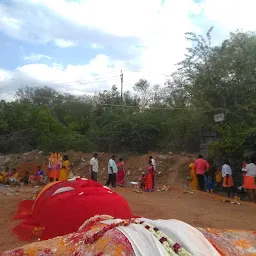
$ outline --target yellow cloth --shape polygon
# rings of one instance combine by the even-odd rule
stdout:
[[[215,174],[215,179],[217,183],[220,183],[222,180],[222,175],[220,171],[217,171]]]
[[[8,172],[1,172],[0,175],[0,183],[4,183],[5,184],[7,182],[8,178]]]
[[[19,182],[20,180],[19,174],[16,172],[12,177],[13,179],[14,177],[16,181]]]
[[[190,189],[194,190],[198,190],[198,181],[194,165],[194,163],[190,163],[189,167],[190,171],[191,180],[189,185],[190,187]]]
[[[62,168],[60,170],[60,174],[59,179],[60,181],[64,181],[68,179],[69,167],[70,164],[68,160],[66,160],[62,162],[62,167],[66,167],[66,169]]]

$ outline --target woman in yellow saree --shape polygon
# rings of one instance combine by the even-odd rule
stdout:
[[[198,181],[194,165],[194,159],[193,162],[190,163],[189,168],[190,180],[189,184],[190,182],[189,186],[191,190],[198,190]]]
[[[62,168],[60,170],[60,175],[59,180],[62,181],[66,181],[68,179],[69,167],[70,163],[69,162],[68,157],[69,156],[65,155],[64,154],[62,164]]]

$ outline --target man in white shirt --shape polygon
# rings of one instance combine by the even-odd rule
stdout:
[[[154,168],[154,171],[156,171],[156,166],[157,168],[155,159],[151,156],[150,155],[149,160],[151,160],[151,162]]]
[[[154,169],[154,171],[152,175],[153,177],[153,190],[155,186],[155,177],[156,167],[157,169],[155,158],[154,160],[153,156],[150,156],[149,159],[150,162],[151,160],[151,163]]]
[[[115,155],[112,155],[108,163],[108,179],[106,185],[107,186],[111,185],[114,189],[116,186],[116,175],[118,171],[117,166],[115,161],[116,157]]]
[[[94,153],[93,157],[90,161],[90,165],[91,179],[97,182],[98,174],[98,154],[96,153]]]

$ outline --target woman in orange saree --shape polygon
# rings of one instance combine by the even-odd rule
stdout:
[[[146,169],[145,182],[145,192],[152,192],[153,190],[153,178],[154,168],[151,161],[150,160]]]

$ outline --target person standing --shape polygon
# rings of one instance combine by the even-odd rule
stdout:
[[[115,161],[116,157],[115,155],[112,155],[108,163],[108,179],[106,185],[107,186],[111,185],[114,189],[116,186],[116,175],[118,171],[117,166]]]
[[[208,170],[205,174],[205,179],[206,191],[213,194],[214,193],[213,188],[214,190],[214,177],[216,169],[216,165],[213,162],[213,160],[209,160],[208,162],[210,166]]]
[[[198,180],[195,169],[195,164],[194,166],[195,159],[193,159],[193,160],[189,165],[189,173],[190,177],[189,175],[190,179],[189,186],[191,190],[198,190]]]
[[[98,174],[98,155],[99,154],[95,153],[94,154],[90,161],[90,165],[91,179],[96,182],[97,182]]]
[[[149,162],[150,160],[152,167],[153,165],[152,179],[153,185],[152,186],[154,190],[155,187],[155,177],[156,167],[157,169],[155,158],[154,160],[153,156],[150,156],[149,158]]]
[[[125,184],[125,175],[124,162],[122,158],[121,159],[120,157],[119,162],[117,165],[118,170],[116,178],[116,185],[120,186],[124,186]]]
[[[256,159],[252,158],[249,164],[246,165],[244,169],[243,167],[243,175],[244,177],[243,188],[249,191],[249,200],[252,201],[250,202],[255,201],[256,204],[256,192],[255,194],[256,186],[255,182],[256,172],[256,164],[255,166]]]
[[[210,167],[208,163],[203,157],[202,155],[199,155],[198,159],[195,160],[194,165],[194,166],[198,180],[199,187],[200,191],[204,191],[205,187],[205,183],[204,178],[205,172],[208,171],[209,167]]]
[[[153,192],[153,178],[154,168],[151,160],[150,159],[148,165],[146,169],[145,183],[145,187],[144,191],[147,192]]]
[[[228,197],[232,196],[231,195],[231,189],[232,189],[234,185],[232,175],[232,170],[228,160],[227,160],[223,166],[222,167],[222,173],[223,181],[222,185],[226,190],[228,194]]]
[[[60,181],[64,181],[68,180],[69,168],[70,163],[68,159],[68,157],[69,156],[65,155],[64,154],[62,162],[62,166],[60,170],[60,174],[59,179]]]

